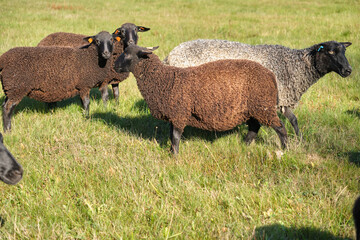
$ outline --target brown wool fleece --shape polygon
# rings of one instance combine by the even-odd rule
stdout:
[[[88,36],[85,35],[72,33],[61,32],[57,32],[49,35],[40,41],[37,46],[62,46],[73,47],[78,48],[88,44],[89,43],[83,39]],[[123,72],[125,73],[117,73],[112,67],[108,75],[97,87],[103,88],[109,84],[115,84],[119,83],[123,81],[129,77],[129,73]],[[123,52],[123,44],[119,41],[115,41],[114,46],[113,53],[111,58],[112,64],[116,60],[119,55]]]
[[[0,57],[1,81],[5,95],[11,100],[19,103],[24,96],[28,96],[36,100],[44,102],[57,102],[80,94],[82,96],[89,93],[90,89],[99,84],[107,76],[111,66],[110,61],[106,61],[106,66],[99,66],[99,60],[96,47],[92,45],[85,49],[79,49],[64,47],[20,47],[11,49],[5,53]]]
[[[131,70],[137,80],[138,88],[148,105],[152,115],[156,118],[172,122],[175,128],[183,129],[187,125],[207,130],[225,131],[233,128],[252,117],[256,119],[263,125],[268,125],[282,126],[276,112],[277,98],[277,88],[275,75],[269,70],[255,62],[247,60],[221,60],[204,64],[196,67],[180,68],[164,65],[155,54],[150,54],[147,59],[143,59]]]

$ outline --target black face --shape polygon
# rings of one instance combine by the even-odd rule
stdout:
[[[322,69],[327,72],[331,72],[333,71],[337,73],[342,77],[346,77],[350,75],[352,71],[352,69],[345,55],[346,48],[352,44],[348,42],[341,42],[341,43],[334,41],[329,41],[331,42],[326,42],[318,45],[317,48],[319,62],[321,66],[318,67]]]
[[[134,61],[138,60],[137,53],[136,55],[135,48],[132,47],[137,45],[130,45],[129,47],[125,48],[124,52],[119,56],[115,62],[115,66],[114,67],[115,71],[119,73],[124,72],[130,72],[130,67],[133,61]]]
[[[107,32],[101,32],[95,36],[94,39],[96,45],[98,50],[99,56],[101,56],[105,59],[109,59],[110,58],[113,51],[114,44],[114,40],[112,36],[112,35]]]
[[[7,184],[11,184],[12,185],[18,183],[22,178],[23,170],[21,166],[15,159],[5,146],[3,145],[2,140],[2,135],[0,134],[1,135],[0,140],[1,140],[0,145],[0,180]]]
[[[86,48],[92,44],[95,44],[97,49],[98,53],[99,56],[106,60],[110,58],[113,52],[114,44],[114,40],[113,36],[109,33],[105,31],[103,31],[97,34],[97,35],[84,38],[84,40],[88,41],[90,44],[86,46],[82,47],[82,48],[86,47]]]
[[[123,53],[119,56],[115,62],[115,64],[114,68],[116,72],[128,72],[132,71],[133,66],[135,66],[144,59],[147,59],[149,54],[153,54],[151,53],[159,47],[145,48],[134,44],[130,44],[127,48],[126,47]]]
[[[131,44],[137,44],[138,40],[138,32],[144,32],[150,30],[150,28],[148,28],[140,26],[136,26],[135,24],[131,23],[125,23],[119,28],[115,30],[114,34],[118,35],[121,39],[121,41],[124,47],[124,49],[130,45]]]

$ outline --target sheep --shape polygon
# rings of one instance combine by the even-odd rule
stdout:
[[[89,95],[91,88],[98,85],[108,74],[112,64],[111,57],[113,49],[113,43],[114,39],[110,33],[103,31],[94,36],[85,37],[89,44],[78,49],[66,47],[19,47],[11,49],[2,55],[0,59],[1,82],[6,97],[3,106],[3,127],[5,132],[11,129],[11,117],[15,107],[26,96],[39,101],[50,103],[60,101],[78,95],[80,95],[86,116],[89,116]]]
[[[0,132],[0,180],[7,184],[14,185],[19,182],[22,178],[23,174],[23,169],[21,165],[17,162],[15,158],[5,146],[4,147],[3,140],[3,136]]]
[[[355,201],[353,209],[353,217],[355,225],[356,233],[356,240],[360,240],[360,195]]]
[[[116,29],[113,34],[117,35],[121,40],[114,45],[113,58],[113,62],[122,53],[124,48],[128,46],[128,44],[134,43],[137,44],[138,40],[138,32],[145,32],[151,29],[146,27],[136,25],[132,23],[123,23],[122,26]],[[58,46],[79,47],[83,46],[84,42],[83,38],[87,36],[79,34],[62,32],[57,32],[49,35],[40,41],[37,46]],[[102,82],[98,86],[101,93],[103,103],[106,104],[109,98],[108,88],[108,84],[112,84],[113,94],[116,102],[118,101],[119,93],[118,84],[128,78],[129,73],[116,73],[112,67],[108,77]]]
[[[253,141],[257,134],[261,124],[271,126],[279,136],[282,147],[286,148],[287,134],[284,126],[277,115],[276,109],[277,99],[277,88],[275,76],[272,72],[255,62],[247,60],[223,60],[205,64],[197,67],[180,68],[164,65],[156,55],[151,53],[157,48],[145,48],[134,45],[129,45],[115,62],[115,71],[120,72],[132,72],[136,79],[139,90],[147,103],[152,115],[156,118],[170,122],[171,151],[176,155],[179,151],[179,144],[182,132],[187,125],[206,130],[217,131],[224,131],[229,130],[246,121],[249,128],[245,141],[249,144]]]
[[[330,41],[317,44],[301,50],[292,49],[279,45],[251,45],[223,40],[215,40],[199,39],[182,43],[173,49],[164,60],[165,64],[173,66],[182,67],[196,66],[208,62],[223,59],[247,59],[255,61],[273,71],[276,76],[279,93],[279,98],[278,109],[288,118],[294,129],[297,136],[301,137],[296,117],[292,111],[298,104],[302,95],[306,92],[309,87],[318,81],[321,77],[333,71],[345,78],[351,74],[352,69],[345,56],[345,49],[352,44],[349,42],[342,42]]]

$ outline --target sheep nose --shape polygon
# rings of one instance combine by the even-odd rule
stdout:
[[[128,42],[128,45],[135,44],[135,41],[132,39],[131,38]]]
[[[17,170],[13,170],[9,171],[9,172],[6,177],[11,181],[11,184],[15,184],[19,182],[22,178],[23,174],[23,170],[21,169]]]
[[[109,59],[111,55],[109,51],[104,51],[102,54],[103,58],[108,59]]]
[[[352,72],[352,70],[351,66],[348,67],[344,69],[344,74],[345,76],[349,76]]]

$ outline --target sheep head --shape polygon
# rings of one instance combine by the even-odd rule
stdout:
[[[1,133],[0,134],[0,180],[7,184],[9,184],[13,185],[19,182],[22,178],[23,173],[23,169],[22,167],[16,160],[6,147],[4,146],[3,141],[3,137]]]
[[[98,56],[101,57],[106,60],[110,58],[112,54],[114,46],[114,41],[118,40],[111,34],[105,31],[101,31],[97,35],[85,37],[84,40],[89,42],[89,44],[81,48],[86,48],[93,44],[96,46],[98,52]]]
[[[132,23],[124,23],[121,27],[116,29],[113,34],[117,35],[121,40],[122,45],[123,43],[124,49],[130,45],[133,44],[137,44],[138,40],[138,37],[137,33],[140,32],[145,32],[150,30],[151,29],[146,27],[140,26],[138,26]]]
[[[130,72],[133,66],[137,64],[141,59],[147,58],[150,53],[151,55],[154,50],[158,49],[158,45],[157,47],[149,47],[147,48],[138,46],[134,44],[130,44],[127,48],[126,47],[123,53],[119,56],[115,62],[115,71],[119,72]]]
[[[316,67],[320,73],[325,74],[333,71],[337,73],[342,77],[346,77],[350,75],[352,71],[352,69],[345,55],[346,48],[353,44],[350,42],[342,42],[330,41],[315,45],[313,51],[315,55],[316,63]]]

